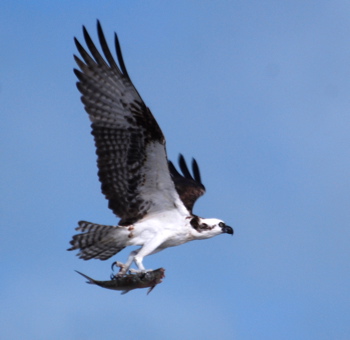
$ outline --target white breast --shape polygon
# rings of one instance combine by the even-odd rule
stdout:
[[[130,239],[127,245],[143,245],[157,237],[161,242],[160,248],[164,249],[165,248],[182,244],[191,240],[191,235],[190,233],[191,227],[189,223],[190,219],[185,215],[176,209],[172,209],[172,210],[154,214],[148,215],[134,225],[133,235]]]

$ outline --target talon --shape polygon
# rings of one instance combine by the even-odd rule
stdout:
[[[112,263],[111,268],[113,272],[114,270],[114,266],[116,266],[120,268],[119,271],[121,271],[125,266],[123,263],[116,261]]]
[[[114,271],[114,266],[116,266],[116,262],[113,262],[111,266],[111,270]]]

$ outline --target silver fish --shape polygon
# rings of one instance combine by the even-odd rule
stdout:
[[[148,295],[156,285],[162,282],[162,280],[165,276],[164,274],[165,270],[164,268],[160,268],[155,270],[142,273],[127,274],[122,276],[117,275],[112,277],[110,281],[101,281],[95,280],[84,274],[78,271],[75,271],[87,279],[89,284],[94,284],[107,289],[123,291],[121,294],[125,294],[134,289],[143,288],[150,288],[147,293]]]

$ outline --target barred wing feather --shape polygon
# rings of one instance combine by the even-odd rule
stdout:
[[[97,26],[99,39],[104,57],[100,54],[84,26],[83,31],[86,44],[90,53],[85,50],[76,38],[75,42],[82,59],[74,56],[80,70],[74,69],[75,73],[79,80],[77,86],[82,95],[81,99],[89,116],[96,147],[98,171],[102,192],[109,201],[109,207],[115,214],[121,218],[120,225],[126,225],[131,224],[140,219],[148,213],[157,212],[174,207],[174,202],[180,200],[169,171],[165,147],[165,139],[159,126],[148,107],[144,103],[131,81],[124,63],[117,36],[115,35],[116,51],[119,67],[115,61],[106,42],[100,23],[98,21]]]

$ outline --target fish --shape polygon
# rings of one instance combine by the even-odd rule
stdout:
[[[75,271],[87,279],[87,283],[97,285],[104,288],[113,290],[122,291],[121,294],[125,294],[132,290],[142,288],[149,288],[147,295],[153,290],[156,285],[162,282],[162,280],[165,276],[165,268],[160,268],[155,270],[138,273],[132,273],[120,276],[116,275],[112,275],[111,280],[106,281],[102,281],[96,280],[76,270]]]

